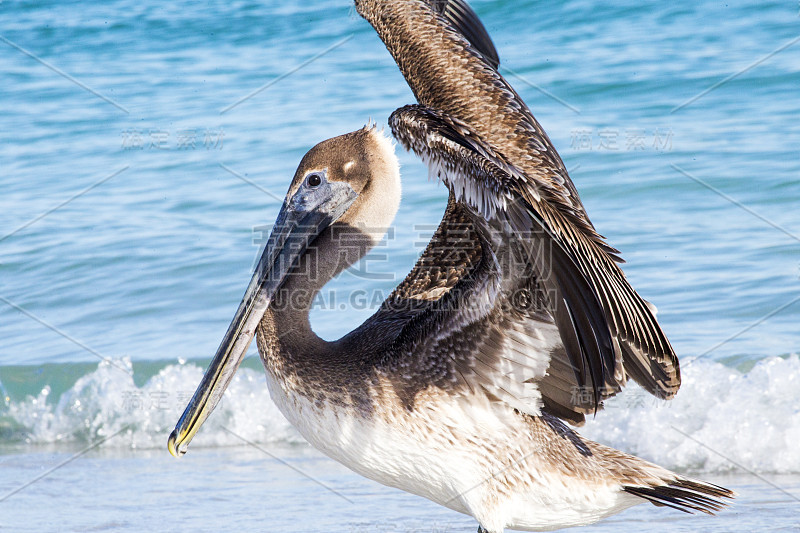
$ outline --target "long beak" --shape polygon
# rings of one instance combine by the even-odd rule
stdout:
[[[210,365],[204,375],[201,382],[168,440],[168,449],[173,456],[177,457],[186,453],[188,444],[217,405],[244,357],[258,326],[275,294],[296,261],[305,251],[308,245],[327,227],[337,220],[349,207],[358,195],[345,182],[330,182],[326,180],[314,190],[302,185],[292,198],[285,201],[242,300]]]

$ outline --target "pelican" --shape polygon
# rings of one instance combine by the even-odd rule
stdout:
[[[255,336],[271,397],[283,414],[314,447],[363,476],[424,497],[477,519],[479,533],[501,533],[506,529],[543,531],[588,524],[645,501],[687,512],[717,513],[734,494],[725,488],[686,477],[582,437],[573,430],[631,379],[658,398],[671,399],[680,387],[679,362],[650,305],[631,287],[619,266],[618,254],[594,228],[557,151],[524,102],[498,71],[498,54],[481,21],[463,0],[355,0],[357,11],[374,27],[412,89],[418,103],[395,110],[388,120],[394,138],[425,161],[432,175],[449,188],[449,200],[441,223],[411,272],[367,321],[337,341],[323,341],[311,328],[308,314],[315,296],[326,283],[379,242],[397,212],[401,191],[399,167],[391,140],[373,125],[321,142],[303,156],[245,294],[211,364],[168,441],[169,452],[179,457],[216,405]]]

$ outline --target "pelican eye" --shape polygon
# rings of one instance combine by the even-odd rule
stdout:
[[[308,176],[307,181],[308,186],[314,188],[318,187],[321,183],[322,182],[322,178],[320,174],[316,173],[313,173]]]

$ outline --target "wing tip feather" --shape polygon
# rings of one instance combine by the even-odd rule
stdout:
[[[627,485],[623,486],[623,491],[649,501],[655,505],[670,507],[691,514],[698,512],[713,515],[727,507],[730,503],[725,499],[732,499],[736,496],[735,492],[720,486],[704,482],[681,477],[678,477],[662,485],[648,486],[637,486]]]

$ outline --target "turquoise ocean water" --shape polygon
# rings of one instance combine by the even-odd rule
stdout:
[[[0,512],[0,529],[11,531],[163,529],[313,531],[472,531],[472,520],[357,477],[304,444],[270,402],[254,347],[228,394],[181,462],[167,456],[165,441],[215,349],[243,293],[258,250],[300,158],[315,143],[374,121],[382,126],[392,110],[414,99],[381,41],[346,1],[170,3],[122,0],[106,2],[0,2]],[[769,525],[777,532],[800,527],[800,334],[800,7],[796,2],[596,3],[473,0],[474,6],[497,44],[503,73],[527,102],[562,155],[593,222],[627,260],[625,271],[639,293],[658,306],[660,321],[681,358],[685,385],[674,401],[664,406],[631,387],[581,431],[588,436],[687,473],[732,485],[741,495],[739,506],[715,519],[689,518],[643,505],[586,531],[631,529],[749,531]],[[324,290],[311,321],[322,336],[334,339],[361,323],[409,270],[442,213],[447,193],[412,155],[401,153],[404,193],[400,214],[384,245]]]

